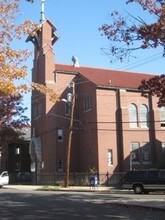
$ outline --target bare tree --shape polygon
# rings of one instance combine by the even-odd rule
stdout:
[[[109,20],[113,22],[107,24],[103,24],[99,29],[102,33],[102,35],[108,39],[110,43],[110,47],[103,50],[110,55],[111,62],[115,60],[119,60],[123,61],[126,58],[130,57],[133,51],[141,49],[152,48],[156,48],[160,45],[163,49],[162,55],[165,56],[165,0],[129,0],[125,3],[131,3],[135,2],[141,6],[143,10],[150,14],[154,22],[150,23],[145,21],[140,17],[135,17],[128,12],[123,16],[119,12],[115,11],[111,12]]]

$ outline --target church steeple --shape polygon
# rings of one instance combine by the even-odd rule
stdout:
[[[45,0],[41,0],[41,15],[40,22],[41,22],[29,35],[26,41],[26,42],[31,41],[34,45],[37,50],[41,49],[44,46],[42,45],[49,44],[51,46],[57,41],[59,37],[56,35],[55,30],[56,32],[56,27],[47,19],[45,17]],[[44,24],[45,22],[48,23],[51,29],[50,33],[45,33],[48,31],[43,31],[45,24]],[[45,36],[45,34],[47,35],[46,38],[46,40],[44,36],[43,37],[43,32]],[[32,0],[28,0],[26,1],[33,2],[33,0]],[[49,35],[51,36],[48,36]]]
[[[54,77],[53,73],[55,68],[55,55],[53,51],[53,45],[58,39],[59,38],[56,33],[56,28],[49,20],[45,18],[45,7],[44,9],[45,0],[41,0],[41,15],[40,22],[41,22],[29,35],[26,41],[27,42],[31,41],[34,45],[34,63],[32,71],[32,81],[38,83],[45,84],[49,81],[52,81]]]
[[[59,37],[56,33],[56,27],[47,19],[41,23],[35,30],[31,32],[26,41],[27,42],[31,41],[34,45],[34,65],[32,73],[32,80],[33,82],[44,83],[47,81],[51,81],[54,77],[53,73],[55,68],[55,55],[53,51],[53,47],[52,47]]]

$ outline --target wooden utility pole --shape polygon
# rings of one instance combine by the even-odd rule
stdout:
[[[70,85],[72,89],[72,96],[70,106],[70,119],[69,132],[68,143],[66,153],[66,167],[65,178],[65,182],[64,186],[67,187],[68,187],[69,181],[70,164],[70,154],[71,150],[72,138],[73,129],[74,115],[75,99],[75,84],[73,81]]]

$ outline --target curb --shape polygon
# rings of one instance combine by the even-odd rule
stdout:
[[[156,207],[144,205],[134,204],[125,203],[113,202],[107,202],[103,204],[105,205],[120,206],[128,208],[128,207],[131,208],[137,208],[149,210],[154,211],[158,211],[165,212],[165,209],[160,207]]]

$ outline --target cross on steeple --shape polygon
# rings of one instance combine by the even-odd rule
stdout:
[[[45,19],[45,0],[42,0],[41,3],[41,17],[40,22],[42,23]]]
[[[44,10],[45,6],[45,0],[41,0],[41,17],[40,22],[43,23],[41,22],[45,21],[45,8]],[[35,1],[33,0],[25,0],[32,3]]]

